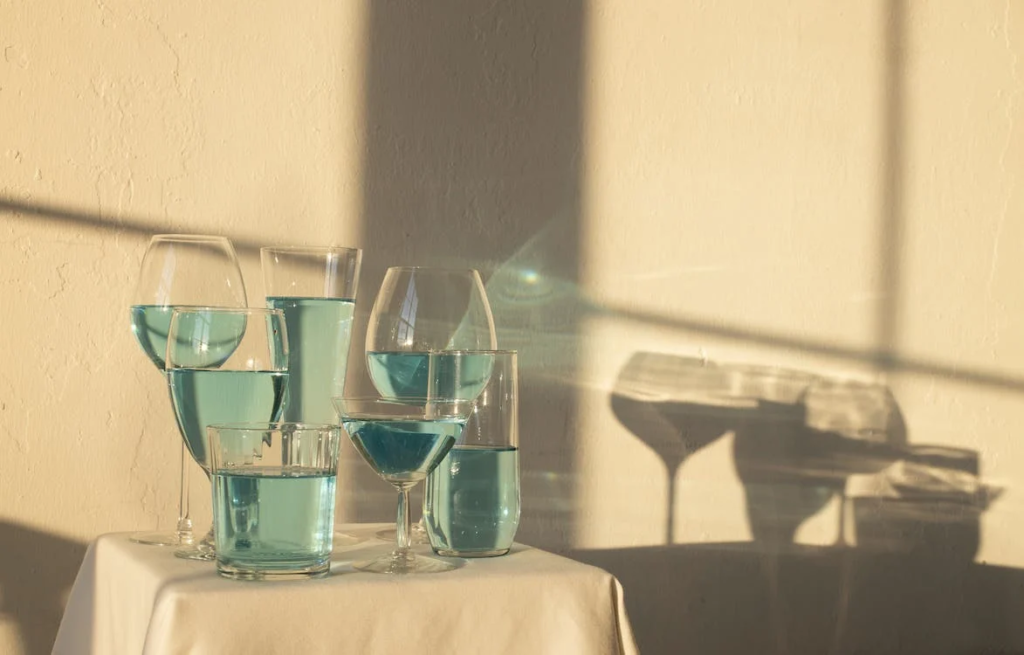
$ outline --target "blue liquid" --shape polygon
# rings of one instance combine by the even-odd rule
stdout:
[[[247,319],[245,315],[206,313],[184,314],[182,320],[183,337],[176,346],[175,359],[177,365],[198,368],[215,368],[221,366],[236,350],[244,333]],[[131,329],[142,349],[157,368],[164,370],[170,324],[175,306],[135,305],[130,308]],[[195,333],[198,323],[202,323],[205,349],[195,348],[189,341],[187,335]]]
[[[165,366],[165,359],[168,334],[173,310],[171,306],[134,305],[130,308],[131,328],[139,344],[145,353],[158,369],[163,370]]]
[[[206,427],[211,424],[245,422],[271,422],[279,419],[288,376],[286,372],[188,369],[173,369],[168,372],[171,389],[172,402],[181,432],[195,461],[208,472]]]
[[[267,570],[281,569],[285,570],[321,564],[329,560],[332,546],[336,476],[298,469],[259,467],[247,467],[216,472],[213,479],[214,528],[219,562],[244,568],[256,567]]]
[[[473,400],[479,395],[489,381],[493,366],[494,355],[488,354],[461,353],[457,354],[413,352],[369,352],[367,356],[367,366],[372,381],[380,394],[386,398],[424,398],[428,397],[462,400]],[[430,371],[432,357],[434,369],[432,382]]]
[[[354,304],[353,300],[282,297],[266,297],[268,307],[283,310],[288,334],[289,358],[289,388],[283,416],[285,421],[337,424],[337,415],[331,399],[343,395],[350,343]]]
[[[464,427],[464,422],[452,419],[434,420],[407,420],[372,418],[343,418],[342,423],[357,449],[371,467],[385,480],[398,486],[411,486],[424,479],[450,450]]]
[[[519,470],[518,449],[461,446],[453,449],[430,475],[427,481],[424,505],[424,518],[432,545],[438,552],[468,555],[500,555],[511,547],[518,525],[520,512]]]

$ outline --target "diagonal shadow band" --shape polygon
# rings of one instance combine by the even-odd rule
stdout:
[[[569,294],[579,296],[576,303],[582,312],[596,317],[607,316],[622,320],[692,332],[743,342],[792,350],[801,353],[827,356],[858,363],[874,365],[882,370],[934,376],[961,383],[1016,392],[1024,392],[1024,377],[1010,376],[998,371],[962,367],[896,353],[886,347],[868,349],[770,331],[754,327],[707,320],[699,317],[671,316],[585,301],[579,289],[570,289]],[[49,220],[107,230],[119,230],[132,233],[149,235],[161,232],[158,219],[130,218],[110,222],[97,215],[57,205],[20,202],[0,196],[0,213],[45,218]],[[231,237],[236,250],[252,254],[258,253],[262,243]],[[488,292],[493,295],[496,291],[489,281]]]
[[[190,231],[177,229],[169,230],[158,217],[129,217],[106,221],[101,215],[85,212],[64,206],[49,204],[20,202],[8,197],[0,196],[0,214],[9,214],[24,217],[44,218],[51,222],[69,224],[100,230],[108,230],[148,236],[172,231],[176,233],[190,234]],[[262,244],[255,241],[230,237],[235,250],[251,254],[258,254]]]

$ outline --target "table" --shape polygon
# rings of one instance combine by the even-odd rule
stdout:
[[[465,566],[450,573],[408,576],[379,575],[354,571],[349,563],[387,551],[392,546],[373,537],[385,525],[339,525],[340,531],[365,540],[354,546],[335,549],[330,576],[322,579],[275,582],[240,582],[219,577],[212,563],[175,559],[171,549],[134,544],[123,534],[103,535],[90,545],[69,598],[53,650],[53,654],[154,655],[177,653],[230,655],[234,653],[487,653],[633,655],[637,652],[624,607],[622,587],[612,575],[600,569],[517,543],[505,557],[467,560]]]

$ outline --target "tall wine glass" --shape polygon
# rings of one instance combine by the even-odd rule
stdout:
[[[411,550],[409,503],[409,490],[425,478],[449,452],[462,432],[474,406],[474,401],[451,399],[406,398],[400,399],[360,398],[340,398],[335,401],[344,428],[356,448],[375,472],[399,491],[397,519],[397,547],[391,554],[372,560],[354,562],[355,569],[374,573],[409,574],[442,572],[457,568],[453,563],[427,556],[413,554]]]
[[[169,331],[166,363],[175,413],[182,436],[196,462],[210,475],[206,438],[208,425],[231,423],[269,423],[279,420],[285,402],[288,377],[288,347],[284,315],[280,310],[257,308],[241,309],[191,307],[176,309],[173,313]],[[212,560],[215,556],[212,529],[199,544],[176,551],[177,556],[188,559]]]
[[[491,310],[481,278],[476,270],[417,267],[392,267],[387,270],[370,315],[366,339],[367,368],[374,386],[383,397],[392,399],[438,397],[471,400],[481,393],[489,378],[494,355],[473,356],[475,351],[495,351],[497,343]],[[428,543],[425,527],[417,522],[413,537],[415,543]],[[377,535],[382,538],[392,538],[390,531],[383,531]],[[431,353],[442,355],[431,359]]]
[[[164,375],[167,337],[173,309],[178,306],[199,305],[212,305],[228,307],[246,307],[246,293],[235,252],[229,240],[223,237],[202,235],[155,235],[151,239],[144,255],[130,310],[131,329],[144,352]],[[192,522],[189,515],[188,482],[189,458],[186,447],[182,442],[180,457],[181,466],[177,525],[175,531],[136,533],[131,539],[140,543],[155,545],[176,545],[191,544],[194,538]]]

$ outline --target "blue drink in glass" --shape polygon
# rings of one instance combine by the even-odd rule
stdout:
[[[208,428],[217,568],[223,576],[238,579],[318,577],[328,573],[333,542],[336,479],[341,432],[337,425],[285,423],[214,424]]]
[[[222,567],[240,569],[256,567],[267,572],[322,568],[329,563],[332,546],[336,475],[304,470],[300,467],[240,468],[219,471],[213,476],[214,526],[218,560]]]
[[[331,398],[343,395],[351,337],[351,330],[355,304],[352,299],[323,298],[281,297],[267,296],[267,306],[283,311],[288,333],[289,359],[289,383],[288,396],[284,409],[283,420],[324,423],[336,423],[336,414]]]
[[[452,450],[427,479],[424,506],[424,519],[434,550],[442,555],[477,556],[484,557],[506,554],[511,547],[518,525],[520,513],[519,468],[518,448],[513,447],[458,446]]]

